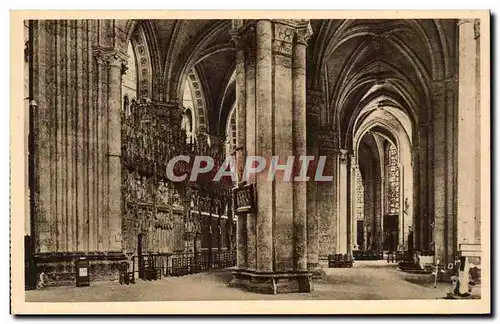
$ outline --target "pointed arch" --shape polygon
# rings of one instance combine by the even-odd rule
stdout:
[[[195,69],[192,69],[188,75],[184,82],[183,91],[183,103],[184,109],[190,108],[193,116],[193,134],[200,132],[204,133],[209,131],[209,123],[206,105],[205,93],[204,93],[202,84],[198,75]]]

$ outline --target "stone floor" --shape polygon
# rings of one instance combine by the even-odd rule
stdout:
[[[445,297],[452,285],[445,283],[438,283],[437,288],[433,287],[433,277],[429,275],[412,275],[404,273],[398,270],[395,264],[388,264],[384,261],[357,261],[352,268],[326,269],[326,277],[314,281],[314,291],[310,293],[303,293],[272,295],[261,295],[238,289],[226,287],[231,277],[229,271],[220,271],[177,277],[171,277],[151,282],[138,280],[135,285],[121,285],[116,282],[108,282],[92,283],[90,287],[56,287],[26,292],[26,302],[88,302],[111,301],[160,301],[175,300],[179,301],[198,300],[293,300],[301,299],[312,300],[351,300],[402,299],[439,299]]]

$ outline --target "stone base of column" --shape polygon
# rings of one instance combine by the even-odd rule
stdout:
[[[233,279],[228,285],[231,287],[243,288],[251,292],[266,294],[293,293],[313,292],[312,275],[310,272],[271,273],[261,273],[244,270],[236,270],[232,272]]]
[[[307,268],[308,266],[309,271],[312,275],[313,280],[314,279],[318,279],[324,277],[326,274],[323,266],[319,263],[308,263]]]

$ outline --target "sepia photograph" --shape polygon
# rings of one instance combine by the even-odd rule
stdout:
[[[307,313],[311,314],[490,313],[490,12],[484,11],[417,11],[123,12],[11,11],[12,90],[11,113],[11,312],[15,314],[99,313],[184,314],[227,313],[236,314]]]

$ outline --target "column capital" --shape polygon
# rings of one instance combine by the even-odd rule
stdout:
[[[307,90],[307,95],[306,102],[307,112],[308,114],[319,115],[325,103],[325,100],[324,95],[322,92],[314,90]]]
[[[236,50],[245,50],[255,46],[256,35],[255,34],[255,25],[251,24],[252,25],[246,25],[238,29],[233,29],[229,31],[231,38],[232,42],[235,44]]]
[[[351,161],[352,156],[353,158],[353,154],[352,150],[340,149],[337,150],[337,151],[339,155],[339,160],[341,164],[346,164]]]
[[[334,150],[338,149],[338,141],[337,134],[334,129],[328,128],[324,128],[320,130],[319,135],[319,141],[320,145],[319,146],[321,150]]]
[[[295,28],[287,24],[282,23],[281,21],[277,21],[274,25],[273,53],[285,56],[290,56],[290,58],[292,54],[293,44],[294,40]]]
[[[310,38],[313,34],[312,28],[308,20],[307,21],[303,27],[299,27],[297,30],[296,38],[296,42],[299,44],[307,45],[307,43]]]
[[[115,48],[111,47],[108,47],[94,46],[92,50],[94,55],[96,59],[104,61],[110,64],[125,64],[128,60],[128,55]]]
[[[312,28],[308,19],[266,19],[272,22],[274,29],[273,36],[273,53],[284,56],[291,57],[294,44],[298,44],[307,45],[307,42],[313,33]],[[255,41],[255,35],[256,25],[259,20],[253,19],[246,20],[244,19],[236,19],[232,21],[232,28],[230,33],[232,40],[235,44],[237,50],[254,47]]]
[[[111,67],[117,67],[121,69],[121,74],[125,73],[127,69],[128,55],[122,52],[117,49],[111,47],[107,48],[106,47],[94,46],[93,49],[93,54],[99,64]]]

